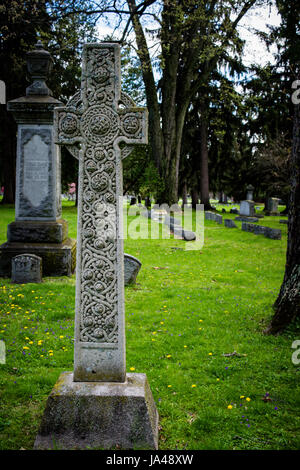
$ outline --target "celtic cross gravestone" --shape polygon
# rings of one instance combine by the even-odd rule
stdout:
[[[120,93],[120,54],[119,45],[115,43],[86,45],[84,52],[81,93],[71,100],[67,106],[56,110],[56,142],[61,145],[67,145],[71,152],[79,157],[79,193],[77,251],[76,319],[74,381],[110,381],[123,382],[125,378],[124,307],[123,292],[123,261],[122,216],[123,204],[121,152],[119,145],[122,141],[128,145],[147,142],[147,118],[146,109],[134,107],[131,100]],[[120,108],[120,104],[132,106]]]
[[[135,144],[147,143],[147,109],[135,107],[133,100],[120,91],[120,44],[111,42],[98,44],[91,43],[84,46],[81,90],[65,106],[55,110],[56,143],[67,146],[73,155],[79,159],[79,178],[76,283],[74,372],[62,374],[49,398],[35,447],[40,448],[51,447],[54,438],[64,449],[90,446],[111,447],[116,445],[127,448],[143,446],[157,448],[157,434],[158,416],[150,389],[145,374],[126,373],[125,343],[123,223],[122,158],[129,154]]]

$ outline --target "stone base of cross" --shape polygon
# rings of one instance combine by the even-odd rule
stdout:
[[[120,90],[120,46],[116,43],[85,44],[83,55],[81,91],[72,98],[65,107],[57,108],[55,112],[56,144],[67,146],[73,155],[79,159],[79,174],[75,326],[74,372],[62,374],[49,397],[39,434],[36,439],[35,448],[51,448],[54,440],[62,448],[112,447],[131,448],[157,448],[158,415],[145,374],[126,374],[124,295],[123,210],[122,159],[129,154],[134,145],[147,142],[147,109],[136,107],[133,101]]]

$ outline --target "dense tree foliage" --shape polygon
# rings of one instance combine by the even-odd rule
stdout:
[[[49,77],[48,84],[55,97],[65,102],[80,86],[81,47],[84,41],[94,39],[94,23],[93,16],[81,14],[64,16],[59,15],[60,2],[41,0],[16,1],[12,0],[0,0],[0,78],[6,85],[6,97],[8,101],[25,95],[25,90],[29,83],[26,76],[26,53],[33,48],[39,36],[44,46],[52,55],[54,59],[53,74]],[[0,180],[5,189],[2,203],[13,203],[15,194],[16,125],[12,116],[6,109],[6,105],[2,104],[0,108]],[[67,4],[74,6],[76,2],[64,2],[63,12]],[[63,175],[66,168],[63,161]],[[71,181],[77,176],[72,174]]]

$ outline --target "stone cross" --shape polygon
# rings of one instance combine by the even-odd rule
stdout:
[[[123,247],[122,222],[123,201],[122,180],[122,158],[129,154],[135,144],[147,143],[147,109],[138,108],[130,98],[120,90],[120,44],[111,42],[97,44],[91,43],[84,45],[81,90],[71,98],[66,106],[55,110],[56,143],[67,147],[79,160],[79,176],[77,250],[75,334],[74,367],[74,382],[125,382],[126,378],[125,349]]]

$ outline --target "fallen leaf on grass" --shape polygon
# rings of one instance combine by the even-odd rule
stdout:
[[[262,401],[267,402],[269,402],[274,401],[269,397],[264,396],[262,399]]]
[[[161,269],[170,269],[167,267],[154,267],[152,268],[156,270]]]

